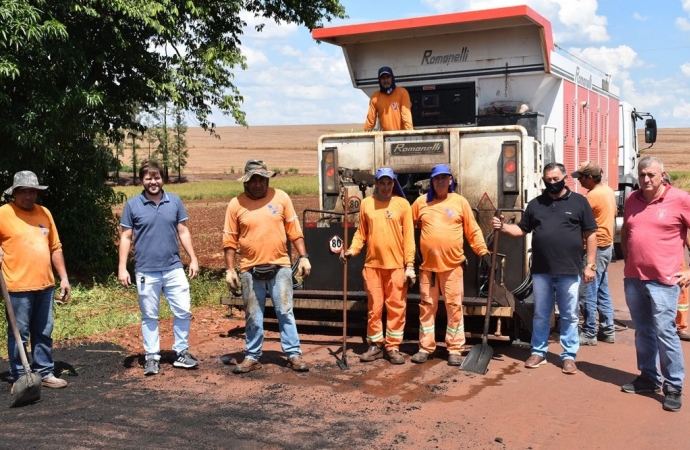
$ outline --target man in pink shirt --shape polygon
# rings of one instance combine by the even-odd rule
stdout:
[[[640,188],[629,196],[625,206],[624,223],[621,233],[621,245],[625,262],[624,275],[624,287],[626,300],[635,328],[635,342],[638,368],[641,373],[635,380],[620,387],[624,392],[637,394],[660,392],[663,384],[664,399],[663,410],[678,411],[681,407],[681,395],[685,373],[683,355],[675,325],[678,296],[681,288],[690,284],[690,270],[682,270],[683,255],[685,240],[690,223],[690,195],[663,182],[664,170],[662,161],[649,155],[638,162],[638,176]]]

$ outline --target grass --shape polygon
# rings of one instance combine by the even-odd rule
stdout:
[[[682,171],[669,171],[668,173],[671,180],[672,185],[677,188],[682,189],[690,193],[690,172]]]
[[[141,315],[139,309],[136,287],[123,288],[113,274],[105,283],[91,286],[77,285],[73,286],[71,297],[68,302],[61,304],[56,303],[54,310],[54,329],[52,335],[55,342],[60,341],[78,339],[140,323]],[[203,272],[200,276],[190,281],[190,290],[192,297],[192,308],[203,306],[217,306],[219,298],[227,292],[225,281],[213,276],[212,272]],[[7,340],[7,322],[3,313],[0,317],[0,342],[4,344]],[[159,319],[166,319],[172,316],[166,301],[162,298]],[[0,348],[0,356],[7,356],[7,346],[3,344]]]
[[[174,183],[166,184],[164,188],[166,191],[177,194],[183,200],[196,200],[234,197],[243,192],[243,184],[236,181],[208,180],[210,181],[193,182],[189,183]],[[290,195],[318,195],[318,178],[315,176],[290,176],[275,178],[270,180],[270,186],[276,188],[286,191]],[[128,200],[142,191],[142,186],[119,186],[114,188],[116,193],[122,193]]]

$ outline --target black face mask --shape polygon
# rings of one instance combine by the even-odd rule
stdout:
[[[558,194],[562,191],[565,186],[565,177],[564,179],[560,181],[555,183],[551,183],[545,182],[546,189],[547,193],[554,195]]]

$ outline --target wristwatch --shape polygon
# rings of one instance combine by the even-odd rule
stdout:
[[[305,254],[303,255],[299,255],[297,259],[307,258],[307,259],[309,258],[309,254]]]
[[[597,267],[598,266],[594,263],[590,263],[586,265],[586,267],[592,269],[590,270],[596,271]]]

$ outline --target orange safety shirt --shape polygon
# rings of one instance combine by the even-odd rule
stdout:
[[[614,191],[607,184],[599,183],[585,195],[593,211],[598,228],[596,231],[597,243],[597,247],[609,247],[613,242],[615,220],[617,213],[617,208]]]
[[[52,267],[51,254],[57,251],[62,251],[62,247],[54,221],[50,212],[45,208],[39,205],[35,205],[33,211],[22,210],[13,203],[9,203],[0,207],[0,245],[4,253],[2,272],[5,279],[8,291],[15,292],[38,291],[55,286],[55,280]]]
[[[395,269],[414,265],[415,244],[414,239],[414,230],[409,202],[402,197],[394,196],[388,201],[378,201],[373,196],[366,198],[361,202],[359,224],[349,249],[356,255],[360,253],[366,243],[367,249],[364,267],[388,269]]]
[[[287,239],[294,241],[304,236],[293,205],[289,197],[284,191],[268,187],[267,196],[257,200],[251,199],[243,193],[231,200],[226,211],[223,235],[223,249],[231,248],[240,252],[240,271],[244,272],[255,266],[263,264],[274,264],[286,267],[290,267],[290,259],[287,249]]]
[[[421,229],[420,248],[423,260],[420,268],[433,272],[443,272],[455,269],[463,263],[466,258],[463,249],[463,233],[467,238],[469,243],[474,252],[480,256],[489,253],[481,230],[475,219],[471,208],[467,200],[462,196],[456,193],[449,193],[445,199],[434,199],[428,203],[425,195],[420,196],[412,205],[412,212],[414,224]]]
[[[404,87],[396,86],[391,94],[386,94],[379,91],[375,92],[371,97],[367,117],[364,126],[364,131],[370,131],[376,126],[377,115],[382,131],[412,130],[413,126],[411,110],[411,100],[408,92]]]

